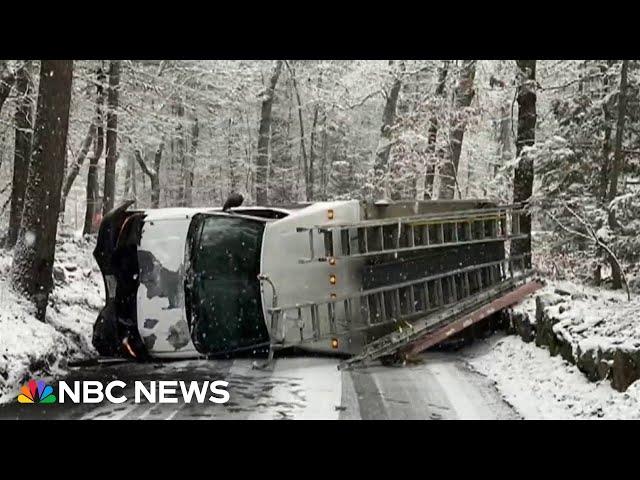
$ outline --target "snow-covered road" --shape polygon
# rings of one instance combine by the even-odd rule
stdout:
[[[302,357],[276,359],[272,371],[254,370],[250,359],[222,360],[195,360],[156,364],[119,363],[73,369],[65,380],[99,380],[105,383],[118,379],[127,383],[126,396],[133,399],[133,381],[170,380],[225,380],[229,382],[230,401],[223,405],[208,403],[149,404],[128,402],[121,404],[102,403],[98,405],[80,404],[27,405],[12,402],[0,407],[0,418],[103,419],[510,419],[519,417],[501,398],[491,381],[469,369],[460,354],[432,352],[424,354],[422,363],[399,368],[377,366],[341,372],[336,367],[338,360],[328,358]]]

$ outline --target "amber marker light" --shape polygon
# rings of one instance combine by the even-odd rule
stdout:
[[[333,349],[337,349],[339,345],[338,340],[337,338],[333,338],[331,341],[331,346]]]
[[[333,220],[334,218],[334,211],[333,209],[329,209],[327,212],[327,216],[329,220]]]
[[[332,266],[336,264],[336,259],[333,257],[329,257],[328,262]]]
[[[337,275],[332,274],[329,276],[329,280],[330,284],[335,285],[337,281],[336,276]]]

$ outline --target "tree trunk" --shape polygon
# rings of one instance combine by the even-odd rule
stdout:
[[[151,189],[152,190],[151,197],[151,204],[152,208],[159,208],[160,206],[159,195],[160,197],[160,189],[159,180],[158,176],[150,177]]]
[[[440,102],[437,102],[433,113],[430,119],[428,133],[428,143],[426,155],[425,178],[425,183],[421,199],[433,197],[433,183],[435,175],[435,169],[442,159],[444,154],[443,149],[438,149],[436,156],[436,152],[438,125],[438,112],[437,110],[440,106]],[[444,61],[438,73],[438,79],[435,93],[436,99],[441,100],[444,98],[445,94],[446,81],[448,73],[449,61]]]
[[[4,104],[4,103],[8,96],[15,81],[15,75],[7,65],[6,61],[0,61],[0,113]]]
[[[180,172],[178,182],[178,192],[177,205],[182,207],[186,205],[185,189],[187,173],[186,156],[186,149],[184,121],[184,104],[181,97],[178,96],[174,103],[174,113],[177,118],[178,125],[175,130],[174,139],[172,143],[174,150],[174,160],[177,156],[177,161]]]
[[[256,191],[256,205],[267,205],[267,173],[270,137],[271,121],[271,112],[273,101],[275,88],[282,69],[282,60],[275,61],[272,73],[270,77],[268,86],[262,96],[261,119],[260,118],[258,145],[257,150],[256,175],[255,181]]]
[[[96,112],[97,125],[96,130],[96,135],[94,143],[94,152],[90,160],[87,178],[86,193],[86,204],[85,217],[83,229],[83,235],[92,234],[96,232],[99,225],[98,212],[99,185],[98,176],[98,164],[104,148],[104,90],[103,86],[106,80],[106,76],[100,67],[97,73],[97,89]]]
[[[161,143],[156,151],[154,155],[154,169],[155,175],[150,176],[151,189],[152,191],[151,198],[152,208],[160,208],[160,183],[159,179],[161,162],[162,155],[163,153],[164,143]]]
[[[503,104],[501,108],[501,117],[499,125],[498,140],[499,145],[498,152],[498,158],[500,163],[495,165],[492,173],[494,177],[496,176],[500,167],[502,166],[512,158],[512,132],[511,117],[509,113],[509,105]]]
[[[230,191],[232,192],[236,191],[237,186],[236,179],[235,165],[232,156],[232,129],[233,123],[232,118],[229,118],[228,121],[227,146],[227,160],[229,171],[229,177]]]
[[[622,143],[626,119],[627,98],[626,94],[627,88],[628,66],[629,60],[623,60],[622,62],[620,83],[617,108],[616,132],[615,139],[613,164],[611,170],[608,195],[606,200],[611,201],[618,195],[618,180],[622,168],[623,160]]]
[[[446,199],[453,199],[457,185],[457,174],[467,120],[468,113],[465,111],[469,107],[474,96],[474,83],[477,60],[465,60],[462,64],[458,78],[458,82],[455,91],[454,107],[452,117],[450,124],[450,149],[449,158],[444,160],[440,167],[439,175],[440,181],[439,198]]]
[[[61,214],[64,215],[67,197],[80,170],[88,154],[93,143],[94,149],[92,161],[96,164],[99,159],[96,155],[98,152],[94,150],[97,144],[96,137],[99,127],[102,123],[103,119],[102,114],[102,106],[104,102],[104,98],[103,89],[101,84],[104,80],[104,76],[98,75],[98,81],[96,99],[96,108],[94,117],[76,158],[68,170],[63,186],[61,208]],[[97,187],[94,188],[97,192]]]
[[[154,157],[154,167],[150,168],[145,162],[139,149],[136,149],[134,153],[135,157],[143,172],[145,174],[150,178],[151,188],[151,200],[152,208],[159,208],[160,202],[160,188],[159,175],[163,150],[164,146],[164,142],[162,142],[156,151]]]
[[[326,168],[328,148],[328,137],[327,118],[327,114],[326,110],[323,111],[322,130],[322,153],[320,170],[321,180],[321,184],[322,200],[327,200],[327,173]]]
[[[602,162],[600,174],[599,191],[598,193],[603,202],[607,199],[607,190],[609,179],[611,163],[610,158],[611,149],[612,115],[610,101],[603,103],[604,123],[604,136],[602,148]],[[606,67],[602,67],[603,73],[603,97],[606,98],[610,92],[609,75],[609,70],[614,61],[608,60]]]
[[[250,181],[252,166],[253,151],[252,146],[252,132],[249,120],[248,115],[241,115],[240,121],[243,125],[238,127],[238,129],[244,127],[245,135],[243,136],[245,140],[244,143],[244,151],[246,160],[245,190],[247,198],[247,203],[254,202],[253,193],[254,193]],[[239,177],[238,183],[241,184],[242,180],[242,175],[239,174],[238,179]]]
[[[66,206],[66,200],[74,182],[87,155],[92,145],[95,141],[96,133],[98,124],[98,120],[94,119],[92,123],[75,160],[68,170],[66,178],[65,178],[62,190],[61,211],[61,215],[64,215],[64,211]]]
[[[291,137],[291,133],[293,121],[292,106],[292,93],[290,88],[285,89],[285,95],[287,107],[287,116],[286,127],[284,136],[286,148],[286,157],[288,161],[285,166],[292,177],[293,188],[289,188],[286,194],[286,202],[294,202],[300,199],[299,198],[300,175],[294,172],[293,168],[295,164],[294,160],[293,147],[294,142]],[[300,169],[298,166],[298,172]]]
[[[537,117],[536,108],[536,60],[516,60],[520,78],[517,95],[518,109],[518,118],[516,148],[516,155],[519,160],[514,173],[514,179],[513,202],[527,202],[532,194],[534,174],[532,159],[526,154],[522,154],[523,148],[535,145],[535,130]],[[531,237],[513,242],[511,255],[530,255],[525,258],[526,268],[531,268]],[[524,234],[531,234],[531,215],[520,215],[520,231]]]
[[[199,126],[197,117],[194,117],[191,130],[191,141],[188,159],[188,163],[185,170],[185,206],[189,207],[193,206],[193,193],[194,173],[198,146],[199,134]]]
[[[311,202],[314,198],[315,166],[316,151],[315,149],[316,129],[318,121],[319,112],[319,108],[317,105],[314,110],[314,114],[313,119],[310,137],[310,151],[308,176],[309,182],[308,193],[307,191],[308,196],[307,200]]]
[[[131,189],[134,201],[134,207],[138,208],[137,207],[137,174],[136,167],[135,156],[131,158]]]
[[[108,103],[107,120],[106,143],[105,171],[104,176],[103,215],[114,209],[116,164],[118,159],[117,147],[118,121],[117,112],[119,101],[120,65],[120,60],[111,60],[109,68],[109,86],[107,102]]]
[[[621,74],[618,98],[615,141],[614,142],[614,150],[613,163],[610,174],[610,184],[607,199],[610,202],[618,195],[618,181],[620,173],[622,169],[623,159],[622,144],[626,120],[627,100],[628,66],[629,60],[622,60]],[[610,254],[608,258],[612,271],[612,288],[617,289],[622,288],[622,273],[619,265]],[[615,228],[618,224],[614,210],[610,210],[608,221],[610,227]]]
[[[18,101],[15,114],[15,135],[14,162],[11,197],[11,204],[7,247],[13,247],[17,241],[23,210],[32,147],[33,133],[33,103],[31,98],[33,87],[30,69],[30,62],[26,62],[18,71],[16,75],[16,88],[18,96]]]
[[[404,69],[404,63],[400,62],[400,68],[394,74],[394,79],[389,90],[386,94],[386,100],[383,112],[380,140],[376,152],[376,156],[374,164],[374,170],[377,178],[384,179],[384,184],[373,193],[377,196],[381,196],[388,197],[390,194],[388,186],[389,174],[389,160],[392,143],[392,128],[396,118],[396,113],[401,83],[400,71]],[[389,65],[393,66],[393,61],[389,61]]]
[[[131,189],[131,177],[132,173],[131,168],[133,162],[131,160],[131,156],[127,161],[127,165],[125,173],[125,177],[123,191],[123,198],[127,198]]]
[[[299,144],[300,142],[301,159],[305,189],[305,199],[309,201],[312,195],[311,190],[309,168],[309,164],[307,156],[305,136],[301,99],[294,70],[287,61],[286,65],[290,72],[293,87],[297,103],[297,108],[300,133]]]
[[[52,274],[64,167],[69,118],[73,70],[73,60],[41,60],[41,66],[36,118],[34,131],[35,141],[30,166],[25,199],[24,211],[12,266],[12,279],[15,286],[30,297],[36,306],[36,317],[44,322],[49,294],[53,286]]]

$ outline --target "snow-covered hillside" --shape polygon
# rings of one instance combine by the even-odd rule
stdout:
[[[0,249],[0,402],[12,400],[15,393],[23,383],[34,375],[63,373],[68,362],[95,355],[91,342],[92,325],[104,301],[103,279],[91,254],[94,247],[94,240],[71,236],[60,238],[56,248],[55,275],[55,287],[51,296],[45,324],[36,320],[30,303],[12,290],[9,279],[12,259],[11,251]]]

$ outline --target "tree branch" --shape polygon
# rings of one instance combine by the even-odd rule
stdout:
[[[83,142],[80,150],[75,160],[71,166],[64,183],[62,198],[66,199],[72,186],[87,155],[96,135],[97,127],[95,119],[91,123],[88,133]]]
[[[382,95],[385,99],[386,93],[381,89],[369,93],[364,97],[356,103],[345,106],[340,105],[335,103],[335,107],[342,111],[349,110],[356,108],[362,105],[372,98],[377,95]]]
[[[568,82],[564,84],[553,86],[547,87],[543,87],[539,86],[539,90],[544,91],[560,89],[563,89],[568,87],[583,80],[586,80],[600,77],[604,75],[601,71],[600,73],[596,73],[575,79]]]
[[[589,235],[570,229],[562,224],[554,215],[549,212],[545,212],[559,227],[568,233],[593,242],[598,247],[602,248],[616,264],[620,272],[627,293],[628,301],[631,301],[630,291],[627,279],[619,259],[614,253],[597,235],[597,234],[591,225],[574,211],[564,202],[562,202],[564,208],[576,218],[579,222],[585,226]]]
[[[157,175],[156,174],[155,170],[149,168],[145,162],[139,149],[135,149],[134,152],[137,162],[145,174],[151,178],[155,177]]]
[[[11,180],[5,184],[5,186],[0,189],[0,195],[7,191],[12,184],[12,182]]]

